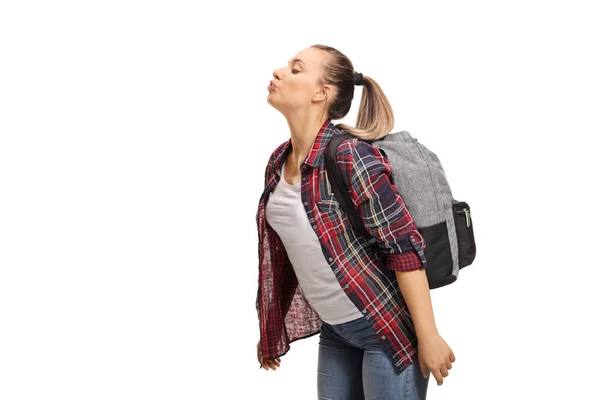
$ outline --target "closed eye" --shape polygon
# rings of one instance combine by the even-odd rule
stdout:
[[[300,71],[294,68],[292,70],[293,75],[294,74],[296,74],[300,72]]]

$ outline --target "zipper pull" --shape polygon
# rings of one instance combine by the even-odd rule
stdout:
[[[462,210],[465,212],[467,227],[471,226],[470,225],[470,213],[468,209],[466,208]]]

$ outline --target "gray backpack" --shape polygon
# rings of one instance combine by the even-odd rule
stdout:
[[[389,161],[392,171],[392,180],[404,202],[409,213],[426,244],[424,253],[427,260],[426,272],[430,289],[441,287],[453,283],[458,278],[459,270],[473,262],[476,251],[470,208],[467,202],[454,199],[442,166],[437,156],[405,131],[387,134],[383,139],[368,142],[380,150]],[[342,180],[336,161],[336,151],[340,143],[344,140],[357,138],[348,134],[336,134],[331,139],[325,158],[326,169],[332,189],[342,208],[348,217],[356,234],[362,236],[368,234]]]

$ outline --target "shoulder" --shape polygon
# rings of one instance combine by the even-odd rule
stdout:
[[[342,141],[338,147],[336,153],[336,157],[339,162],[350,161],[354,163],[360,163],[377,161],[385,164],[387,160],[383,155],[379,149],[373,146],[368,142],[355,137],[352,137],[347,140]],[[336,134],[347,134],[349,133],[336,127]]]
[[[352,155],[354,148],[362,141],[348,132],[336,126],[333,130],[333,135],[330,140],[330,143],[336,136],[345,135],[349,137],[347,139],[340,142],[336,150],[336,158],[339,162],[341,159],[345,159]]]

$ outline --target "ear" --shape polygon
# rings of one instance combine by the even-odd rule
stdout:
[[[333,87],[328,84],[324,84],[319,87],[319,88],[315,93],[313,96],[312,100],[316,102],[326,101],[327,99],[331,99],[333,94]]]

